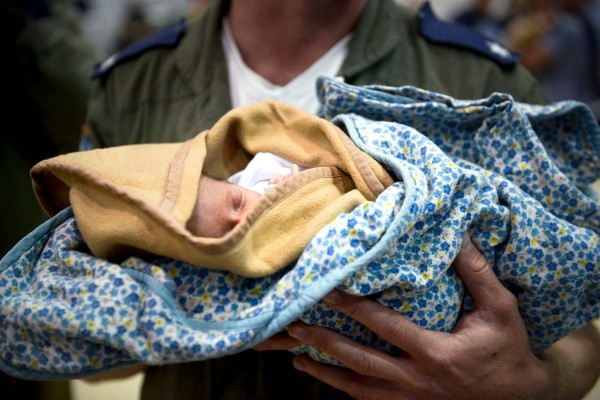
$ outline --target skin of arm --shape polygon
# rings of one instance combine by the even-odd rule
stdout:
[[[472,296],[475,304],[473,311],[462,318],[450,334],[424,330],[401,315],[371,300],[353,296],[335,290],[324,299],[328,304],[350,316],[404,351],[405,355],[397,357],[360,345],[341,335],[324,328],[294,322],[288,329],[288,334],[282,333],[256,347],[257,350],[289,349],[300,344],[310,345],[341,361],[347,368],[342,368],[316,362],[304,354],[293,359],[295,367],[330,385],[346,392],[357,399],[571,399],[581,398],[593,385],[600,373],[600,337],[596,328],[590,325],[562,339],[540,356],[532,353],[523,321],[519,314],[516,299],[499,281],[484,257],[466,236],[454,265]]]
[[[539,356],[542,360],[553,365],[556,372],[556,381],[554,394],[549,398],[558,400],[567,399],[581,399],[592,388],[600,375],[600,333],[596,324],[591,324],[563,338],[557,342],[548,350]]]

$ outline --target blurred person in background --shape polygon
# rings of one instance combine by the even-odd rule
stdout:
[[[515,5],[513,0],[469,0],[471,6],[466,10],[459,14],[454,16],[453,21],[460,24],[470,27],[485,35],[506,45],[506,26],[514,12]]]
[[[594,0],[526,0],[527,12],[515,19],[508,27],[508,45],[521,54],[522,62],[538,79],[545,93],[551,101],[567,100],[571,99],[582,101],[588,104],[596,116],[600,121],[600,4]]]
[[[2,141],[0,162],[3,172],[0,184],[1,190],[2,226],[11,228],[3,230],[0,241],[0,251],[4,254],[21,238],[36,227],[47,218],[40,210],[31,188],[29,169],[37,162],[48,157],[77,150],[82,123],[85,119],[87,100],[92,88],[89,73],[97,59],[93,48],[83,35],[77,21],[77,5],[71,0],[47,0],[23,1],[15,0],[2,2],[0,6],[5,33],[2,37],[5,56],[2,63],[6,80],[4,85],[6,98],[10,99],[4,108],[6,126],[12,129],[2,135]]]
[[[3,121],[6,131],[1,135],[0,152],[0,168],[3,172],[0,176],[0,225],[3,229],[0,238],[0,252],[3,256],[23,237],[48,218],[41,210],[33,193],[29,171],[34,164],[50,156],[77,150],[81,126],[85,116],[87,99],[92,87],[89,72],[97,60],[94,49],[83,36],[77,21],[78,6],[73,0],[13,0],[0,2],[0,16],[4,30],[1,36],[3,53],[2,70],[5,81],[3,85],[5,100],[3,110]],[[69,382],[43,382],[27,381],[0,374],[0,399],[63,400],[70,398]]]
[[[174,23],[186,15],[191,4],[199,0],[77,0],[80,5],[80,11],[77,16],[84,35],[95,48],[100,60],[110,56],[118,50],[135,41],[140,40],[157,30]]]

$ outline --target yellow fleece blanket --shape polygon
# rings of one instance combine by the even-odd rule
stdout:
[[[294,107],[275,102],[263,102],[234,110],[225,115],[210,129],[183,143],[132,145],[67,154],[40,162],[31,171],[34,189],[40,203],[51,217],[71,204],[83,237],[94,255],[115,262],[134,256],[146,259],[167,257],[201,266],[230,271],[247,277],[258,277],[272,274],[294,261],[317,232],[342,212],[348,212],[361,203],[374,199],[393,181],[383,167],[367,154],[357,148],[341,129],[331,123]],[[259,202],[232,231],[220,238],[207,238],[195,236],[184,227],[191,216],[198,195],[201,173],[223,179],[243,169],[257,152],[270,152],[308,168],[264,195]]]

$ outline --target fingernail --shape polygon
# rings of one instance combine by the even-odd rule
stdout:
[[[288,328],[288,333],[290,336],[299,340],[303,339],[307,335],[306,331],[303,327],[299,326],[292,326]]]
[[[334,290],[327,295],[325,296],[324,301],[327,303],[334,305],[341,303],[341,298],[340,294],[336,291]]]
[[[306,364],[301,358],[297,357],[296,356],[293,360],[293,367],[297,369],[303,371],[306,369]]]
[[[461,241],[460,251],[468,251],[473,245],[469,235],[467,232],[463,238],[462,243]]]

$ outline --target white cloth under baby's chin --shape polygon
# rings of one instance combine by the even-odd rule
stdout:
[[[272,153],[257,153],[249,163],[245,169],[229,177],[228,181],[253,191],[263,194],[275,185],[270,185],[268,181],[273,177],[277,175],[285,176],[290,174],[293,163],[290,162]]]

